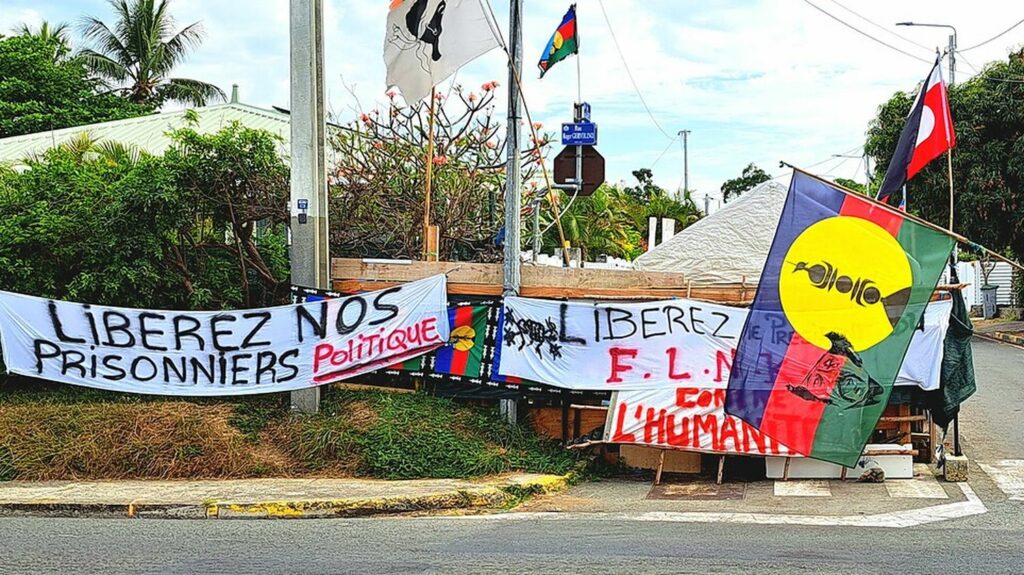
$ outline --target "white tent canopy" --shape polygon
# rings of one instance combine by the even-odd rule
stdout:
[[[637,258],[634,263],[636,270],[677,272],[696,283],[757,283],[772,243],[787,193],[787,187],[772,179],[757,186],[716,212],[700,220],[662,244]]]

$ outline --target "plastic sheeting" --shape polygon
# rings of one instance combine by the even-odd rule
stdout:
[[[757,283],[769,251],[787,194],[787,187],[775,181],[768,181],[752,189],[718,211],[688,227],[664,243],[636,259],[634,265],[637,270],[683,273],[686,278],[696,283]]]

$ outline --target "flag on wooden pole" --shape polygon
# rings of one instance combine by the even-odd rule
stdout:
[[[386,84],[399,89],[407,103],[417,102],[429,94],[432,88],[455,73],[459,68],[501,44],[500,34],[483,0],[391,0],[387,19],[384,49],[384,58],[387,68]]]

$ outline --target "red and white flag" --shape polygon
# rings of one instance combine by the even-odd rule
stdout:
[[[911,109],[878,195],[880,201],[886,201],[931,161],[955,146],[956,138],[948,98],[947,89],[942,77],[940,61],[938,58],[928,77],[925,81]]]

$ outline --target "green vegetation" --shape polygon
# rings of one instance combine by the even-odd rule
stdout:
[[[42,296],[102,304],[163,309],[210,309],[248,307],[281,303],[286,298],[288,269],[285,238],[288,169],[276,151],[278,142],[271,134],[232,124],[215,134],[202,135],[189,128],[174,132],[175,145],[159,158],[120,145],[80,138],[28,161],[26,171],[0,170],[0,289]]]
[[[155,110],[151,105],[134,103],[113,94],[98,92],[99,83],[90,77],[88,71],[80,60],[67,58],[66,34],[47,28],[28,34],[0,39],[0,138],[145,115]]]
[[[310,415],[287,415],[284,394],[248,398],[183,400],[101,392],[33,382],[11,383],[0,384],[0,480],[171,478],[229,478],[275,476],[357,476],[390,479],[433,478],[465,478],[512,471],[566,473],[578,465],[577,455],[533,434],[526,426],[510,427],[494,409],[468,406],[422,394],[397,394],[381,392],[333,392],[328,398],[321,413]]]
[[[1009,54],[1006,61],[990,63],[980,74],[950,88],[949,97],[957,138],[957,146],[953,153],[953,172],[955,176],[955,219],[954,230],[996,251],[1024,260],[1024,121],[1024,85],[1019,80],[1024,77],[1024,50]],[[907,183],[908,207],[910,211],[940,225],[947,225],[949,218],[949,188],[946,158],[940,158],[932,162]],[[869,129],[866,150],[877,162],[875,190],[886,171],[917,89],[912,93],[897,93],[881,106]]]
[[[117,17],[112,27],[95,17],[89,16],[84,18],[81,31],[89,47],[81,50],[77,56],[96,76],[103,79],[131,102],[160,106],[169,100],[202,107],[212,100],[225,100],[224,93],[214,85],[192,79],[172,78],[171,74],[175,67],[183,62],[189,52],[201,44],[203,34],[200,23],[195,22],[175,32],[176,23],[169,11],[169,0],[108,0]]]
[[[739,177],[727,180],[722,184],[721,189],[723,201],[727,202],[738,197],[743,193],[766,181],[771,180],[771,176],[753,163],[749,163],[743,170]]]

